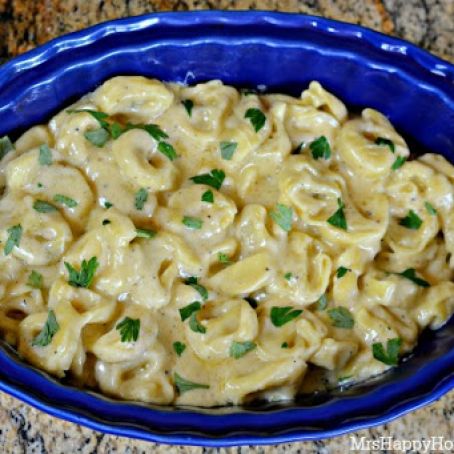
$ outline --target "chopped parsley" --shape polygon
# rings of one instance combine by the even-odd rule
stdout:
[[[266,116],[264,114],[260,109],[256,108],[249,108],[246,112],[244,118],[249,119],[256,133],[257,132],[261,130],[265,124],[266,120]]]
[[[322,158],[326,160],[331,157],[331,150],[329,142],[325,136],[322,136],[310,143],[309,148],[311,149],[312,155],[315,160]]]
[[[430,287],[430,283],[416,276],[416,272],[414,268],[409,268],[402,272],[397,274],[411,281],[417,285],[424,288]]]
[[[185,284],[190,286],[196,290],[200,295],[205,302],[208,298],[208,292],[206,288],[200,284],[198,282],[198,278],[196,277],[190,277],[185,280]]]
[[[39,147],[39,156],[38,161],[41,166],[49,166],[53,163],[52,157],[52,153],[50,149],[47,144],[44,144]]]
[[[189,326],[192,331],[203,334],[206,333],[206,328],[202,325],[200,323],[197,318],[197,315],[198,311],[194,311],[191,315],[189,319]]]
[[[231,160],[236,150],[238,145],[237,142],[229,141],[223,141],[221,142],[220,143],[220,147],[221,155],[222,159],[227,160]]]
[[[141,321],[140,323],[140,319],[133,319],[129,317],[125,317],[123,320],[116,325],[116,329],[119,331],[121,342],[128,342],[137,341],[139,336]]]
[[[375,141],[375,144],[381,146],[385,146],[389,147],[390,150],[393,154],[395,151],[395,146],[394,142],[389,139],[382,137],[377,137]]]
[[[347,230],[347,223],[344,211],[345,206],[341,199],[339,197],[337,200],[338,204],[338,208],[336,212],[331,216],[327,219],[327,222],[335,227],[345,230]]]
[[[180,357],[185,350],[186,349],[186,345],[184,343],[177,341],[173,343],[173,348],[176,354]]]
[[[111,202],[110,202],[106,200],[103,203],[104,208],[109,209],[114,206],[113,205]]]
[[[47,319],[40,333],[34,338],[32,342],[32,346],[39,346],[44,347],[50,344],[54,336],[60,328],[53,310],[49,310]]]
[[[94,118],[98,121],[99,125],[104,128],[108,128],[110,124],[106,121],[105,121],[109,116],[108,114],[100,111],[96,111],[91,109],[70,109],[66,111],[66,112],[70,114],[77,113],[88,113]]]
[[[281,345],[281,348],[285,349],[289,348],[289,346],[287,342],[283,342]]]
[[[156,236],[156,232],[150,229],[136,228],[136,237],[141,238],[145,238],[150,239]]]
[[[231,262],[231,261],[228,255],[224,253],[220,252],[218,254],[218,259],[220,263],[225,264],[230,264]]]
[[[180,395],[181,394],[196,389],[209,389],[209,385],[192,382],[183,378],[177,373],[174,374],[174,379],[175,385]]]
[[[280,327],[298,317],[304,310],[298,309],[294,309],[290,306],[280,307],[275,306],[271,308],[270,316],[272,323],[275,327]]]
[[[218,169],[214,169],[209,173],[202,174],[190,178],[194,183],[198,184],[202,184],[210,186],[218,190],[220,189],[225,178],[225,171]]]
[[[327,298],[326,294],[324,294],[317,300],[316,305],[316,310],[317,310],[321,311],[326,309],[328,304]]]
[[[341,306],[337,307],[327,310],[328,314],[331,319],[333,326],[340,328],[349,329],[353,328],[354,324],[354,320],[352,314],[347,308]]]
[[[77,287],[88,288],[91,284],[93,280],[96,271],[99,265],[96,257],[91,257],[88,262],[84,259],[81,264],[80,271],[77,271],[72,265],[67,262],[64,263],[69,275],[68,283],[72,286]]]
[[[338,279],[341,278],[346,275],[347,271],[348,272],[352,270],[343,266],[339,266],[336,272],[336,276]]]
[[[4,253],[5,255],[9,255],[12,251],[15,246],[17,247],[19,246],[23,230],[21,225],[17,223],[17,225],[11,227],[7,229],[8,237],[4,247]]]
[[[193,116],[192,115],[192,111],[194,104],[194,103],[192,100],[188,99],[184,100],[183,99],[182,103],[189,117]]]
[[[288,272],[284,274],[284,278],[288,281],[289,281],[293,279],[293,274],[290,272]]]
[[[105,129],[101,127],[101,128],[86,131],[83,136],[91,143],[95,146],[99,148],[102,148],[110,138],[109,132]]]
[[[409,210],[407,216],[399,221],[399,225],[400,225],[409,229],[416,230],[420,228],[423,222],[421,218],[412,210]]]
[[[437,215],[437,211],[430,202],[426,201],[425,203],[425,207],[427,211],[430,215],[436,216]]]
[[[179,310],[181,321],[185,321],[187,319],[194,313],[200,310],[201,308],[201,303],[198,301],[194,301],[194,302],[184,307],[179,309]]]
[[[173,146],[167,142],[162,141],[158,143],[158,151],[165,155],[171,162],[177,158],[177,154]]]
[[[270,214],[270,216],[274,222],[280,226],[284,231],[290,231],[292,226],[293,209],[285,205],[278,203],[275,208]]]
[[[249,341],[241,342],[233,341],[230,347],[230,351],[229,352],[231,357],[235,359],[239,359],[245,355],[249,352],[255,349],[257,345],[253,342]]]
[[[200,219],[195,217],[188,216],[184,216],[182,220],[182,222],[187,228],[198,230],[202,228],[203,224],[203,220]]]
[[[30,273],[30,274],[27,281],[27,285],[33,288],[39,289],[42,288],[43,282],[43,276],[38,272],[34,270]]]
[[[135,197],[135,208],[138,210],[142,210],[145,204],[148,199],[148,192],[145,188],[141,188],[136,192]]]
[[[33,204],[33,209],[38,212],[41,213],[48,213],[56,211],[57,209],[55,206],[45,201],[39,200],[35,200]]]
[[[407,158],[403,156],[397,156],[397,157],[392,166],[391,169],[395,171],[396,170],[400,168],[405,163]]]
[[[382,343],[373,343],[372,348],[374,358],[383,363],[392,366],[396,366],[398,363],[400,349],[402,342],[401,338],[394,338],[388,340],[386,344],[386,352]]]
[[[0,138],[0,161],[4,158],[6,154],[14,150],[14,146],[8,136],[4,136]]]
[[[78,204],[78,202],[71,198],[61,194],[56,194],[53,198],[53,200],[54,202],[59,203],[65,205],[69,208],[75,208]]]
[[[213,190],[207,190],[202,194],[201,201],[208,203],[214,203],[214,195],[212,191]]]

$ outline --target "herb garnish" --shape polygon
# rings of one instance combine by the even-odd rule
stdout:
[[[99,265],[96,257],[91,257],[88,262],[84,259],[81,264],[80,271],[77,271],[72,265],[67,262],[63,262],[69,274],[68,283],[72,286],[77,287],[88,288],[91,284],[93,280],[96,271]]]
[[[65,205],[69,208],[73,208],[77,206],[78,204],[78,202],[71,198],[61,194],[57,194],[53,197],[53,201],[57,203],[60,203]]]
[[[17,225],[11,227],[7,229],[8,237],[4,247],[4,253],[5,255],[9,255],[12,251],[15,245],[17,247],[19,246],[23,230],[21,225],[17,223]]]
[[[102,148],[110,138],[109,132],[105,129],[101,127],[101,128],[86,131],[83,136],[91,143],[95,146],[99,148]]]
[[[218,259],[220,263],[225,264],[230,264],[231,262],[231,261],[227,254],[220,252],[218,254]]]
[[[436,216],[437,215],[437,211],[430,202],[426,201],[425,203],[425,207],[427,211],[430,215]]]
[[[4,158],[6,154],[14,150],[14,146],[8,136],[4,136],[0,138],[0,161]]]
[[[270,316],[273,326],[280,327],[298,317],[304,310],[298,309],[294,309],[290,306],[280,307],[275,306],[271,308]]]
[[[223,141],[221,142],[220,143],[220,147],[221,155],[222,159],[227,160],[231,160],[236,150],[238,145],[237,142],[229,141]]]
[[[338,204],[338,208],[336,212],[331,216],[327,219],[327,222],[332,225],[341,229],[346,230],[347,230],[347,223],[344,211],[345,206],[341,199],[339,197],[337,200]]]
[[[59,325],[56,319],[55,314],[53,310],[49,310],[47,319],[41,331],[38,336],[34,338],[32,342],[32,346],[38,346],[45,347],[51,343],[52,339],[59,329]]]
[[[411,229],[416,230],[420,228],[423,222],[421,218],[412,210],[409,210],[407,216],[399,221],[399,225],[400,225],[409,229]]]
[[[388,146],[391,152],[394,153],[395,151],[395,145],[393,141],[389,139],[382,137],[377,137],[375,141],[375,144],[381,146]]]
[[[311,142],[309,146],[311,150],[313,158],[316,160],[322,158],[326,160],[331,157],[331,150],[329,142],[325,136],[321,136],[312,142]]]
[[[218,190],[220,189],[225,178],[225,171],[218,169],[214,169],[209,173],[202,174],[190,178],[194,183],[198,184],[202,184],[210,186]]]
[[[416,272],[414,268],[409,268],[402,272],[397,274],[409,280],[410,280],[419,286],[423,287],[425,288],[430,287],[430,283],[416,276]]]
[[[396,366],[398,363],[399,353],[402,342],[401,338],[394,338],[388,340],[386,344],[386,353],[382,343],[373,343],[372,348],[374,358],[380,361],[385,364],[392,366]]]
[[[255,349],[257,345],[253,342],[249,341],[241,342],[233,341],[230,347],[230,351],[229,352],[231,357],[237,359],[241,358],[242,357],[249,352]]]
[[[275,208],[275,210],[271,211],[270,216],[276,224],[278,224],[281,228],[287,232],[291,230],[292,225],[293,209],[283,204],[278,203]]]
[[[245,118],[249,119],[255,131],[256,132],[257,132],[261,129],[262,129],[265,124],[266,120],[266,116],[264,114],[260,109],[254,108],[248,108],[245,114]]]
[[[208,298],[208,292],[206,288],[200,284],[198,282],[198,278],[196,277],[188,277],[184,282],[185,284],[190,286],[196,290],[200,295],[205,302]]]
[[[41,166],[45,166],[43,165],[49,166],[53,163],[52,157],[52,153],[50,149],[47,144],[44,144],[39,147],[39,156],[38,161]]]
[[[156,232],[150,229],[136,228],[136,237],[141,238],[145,238],[150,239],[156,236]]]
[[[30,274],[27,281],[27,285],[33,288],[39,289],[42,288],[43,278],[43,276],[38,272],[34,270],[30,273]]]
[[[141,188],[136,192],[135,197],[135,208],[138,210],[142,210],[144,206],[144,205],[148,199],[148,193],[146,189],[145,188]]]
[[[123,320],[116,325],[116,329],[120,332],[121,342],[128,342],[137,341],[139,336],[141,322],[140,319],[133,319],[129,317],[125,317]]]
[[[352,270],[343,266],[339,266],[336,272],[336,276],[337,278],[341,278],[348,272]]]
[[[45,201],[39,200],[35,200],[33,204],[33,209],[38,212],[41,213],[48,213],[56,211],[57,209],[55,206]]]
[[[316,305],[316,310],[320,310],[319,311],[327,309],[326,308],[328,303],[326,294],[324,294],[317,300]]]
[[[201,201],[208,203],[214,203],[214,195],[212,191],[211,190],[207,190],[202,194]]]
[[[185,321],[187,319],[195,312],[199,311],[201,308],[201,303],[198,301],[194,301],[194,302],[184,307],[179,309],[179,310],[181,321]]]
[[[202,325],[200,323],[197,318],[197,315],[198,311],[196,311],[191,314],[189,321],[189,326],[192,331],[203,334],[206,333],[206,328]]]
[[[186,348],[186,346],[184,343],[177,341],[173,343],[173,348],[176,354],[180,357]]]
[[[396,170],[400,168],[405,163],[407,158],[403,156],[397,156],[397,157],[392,166],[391,169],[395,171]]]
[[[184,216],[182,220],[182,223],[189,228],[192,229],[198,230],[202,228],[203,224],[203,220],[200,219],[195,217],[188,216]]]
[[[183,378],[179,374],[175,373],[174,375],[174,379],[175,385],[176,386],[179,393],[180,394],[196,389],[209,389],[209,385],[192,382]]]
[[[350,311],[344,307],[340,306],[327,310],[328,314],[331,319],[333,326],[340,328],[349,329],[353,328],[354,324],[354,320],[352,315]]]
[[[184,100],[182,100],[182,103],[189,117],[193,116],[192,115],[192,111],[194,104],[194,103],[192,100],[188,99]]]

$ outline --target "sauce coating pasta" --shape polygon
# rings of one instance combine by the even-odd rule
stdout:
[[[45,124],[28,129],[14,144],[6,137],[0,139],[0,249],[0,333],[29,363],[58,377],[68,376],[82,386],[94,387],[114,397],[145,402],[207,406],[243,403],[255,398],[283,400],[319,389],[364,380],[397,365],[400,357],[412,351],[423,328],[440,328],[454,312],[454,167],[440,155],[428,154],[409,161],[409,148],[384,115],[367,108],[358,116],[349,116],[344,104],[315,81],[299,97],[241,92],[217,80],[189,87],[135,76],[119,76],[111,79]]]

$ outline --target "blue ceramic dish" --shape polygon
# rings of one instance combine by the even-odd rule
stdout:
[[[384,112],[416,150],[432,150],[454,160],[454,66],[447,63],[408,43],[356,26],[308,16],[258,12],[198,12],[157,14],[109,22],[60,38],[17,58],[0,68],[0,134],[16,134],[36,123],[45,121],[55,112],[112,76],[120,74],[141,74],[165,80],[192,83],[218,78],[229,84],[244,87],[263,85],[269,90],[298,94],[314,78],[353,108],[369,106]],[[20,362],[13,350],[5,346],[0,351],[0,389],[48,413],[104,432],[166,443],[217,446],[271,443],[319,439],[383,423],[435,400],[454,387],[454,321],[440,330],[424,334],[412,357],[384,376],[349,389],[285,404],[238,408],[204,409],[149,406],[117,401],[63,384]]]

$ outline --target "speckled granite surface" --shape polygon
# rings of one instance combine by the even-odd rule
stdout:
[[[103,0],[0,0],[0,60],[7,59],[59,35],[105,20],[159,10],[217,9],[265,9],[309,13],[357,23],[407,39],[450,61],[454,61],[454,0],[254,0]],[[347,453],[350,446],[350,435],[318,442],[298,443],[275,446],[225,449],[209,449],[165,446],[101,434],[74,424],[56,419],[34,409],[0,392],[0,452],[9,453],[156,453],[255,453],[268,454],[274,452],[290,454],[303,453]],[[359,437],[363,436],[374,440],[380,437],[392,437],[396,439],[419,440],[437,437],[454,440],[454,391],[432,405],[414,412],[388,424],[352,434]]]

